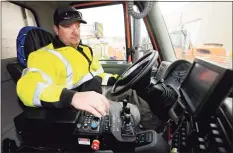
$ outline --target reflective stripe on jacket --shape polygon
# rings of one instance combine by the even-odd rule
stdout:
[[[117,77],[115,75],[104,73],[103,69],[97,58],[94,58],[91,48],[83,45],[79,45],[78,49],[68,46],[63,46],[58,48],[54,48],[54,44],[52,43],[36,51],[29,54],[28,61],[28,67],[23,71],[22,76],[17,83],[17,93],[22,102],[27,106],[38,107],[44,106],[53,107],[69,107],[73,96],[76,91],[80,91],[93,90],[99,91],[100,85],[106,85],[110,77]]]

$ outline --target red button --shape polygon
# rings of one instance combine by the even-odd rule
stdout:
[[[100,142],[97,140],[93,140],[91,147],[93,150],[99,150],[99,148]]]

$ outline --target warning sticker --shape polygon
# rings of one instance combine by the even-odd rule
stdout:
[[[86,138],[78,138],[78,143],[81,145],[90,145],[90,139]]]

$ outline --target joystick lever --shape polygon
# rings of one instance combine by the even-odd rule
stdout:
[[[127,107],[128,100],[126,99],[124,99],[123,102],[123,110],[126,106]]]
[[[127,96],[123,101],[123,105],[122,109],[121,116],[124,117],[125,113],[128,112],[129,107],[128,109],[127,105],[129,98],[129,96]]]
[[[130,112],[130,107],[126,107],[124,110],[124,114],[127,115],[128,114],[129,116]]]
[[[123,122],[122,130],[122,134],[125,136],[130,136],[134,135],[134,133],[131,121],[131,114],[125,114]]]
[[[129,125],[130,123],[130,115],[128,114],[126,114],[124,119],[124,123],[125,125]]]

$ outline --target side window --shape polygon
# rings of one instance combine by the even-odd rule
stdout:
[[[2,1],[2,52],[1,59],[11,58],[16,57],[16,42],[17,36],[21,28],[25,26],[36,26],[35,18],[30,10],[23,8],[10,2],[8,2],[4,1],[3,3]]]
[[[201,2],[159,2],[159,4],[163,17],[173,45],[175,56],[176,54],[177,59],[184,59],[192,62],[196,58],[201,58],[215,63],[218,65],[223,66],[228,68],[232,68],[232,4],[229,2],[207,2],[209,3]]]
[[[153,49],[153,44],[152,46],[151,40],[149,36],[148,31],[146,27],[146,25],[143,19],[135,19],[131,16],[130,15],[131,21],[131,31],[133,42],[133,46],[138,48],[139,52],[139,58],[148,51]],[[138,6],[134,5],[134,10],[138,12],[139,12],[137,7]]]
[[[84,21],[87,21],[87,24],[81,24],[81,40],[83,44],[90,46],[93,50],[95,56],[100,60],[126,60],[126,42],[125,31],[124,16],[123,5],[121,4],[115,4],[117,5],[104,6],[81,9],[77,9],[82,13]]]
[[[152,50],[153,48],[150,37],[149,36],[148,32],[146,28],[146,26],[144,20],[141,20],[142,24],[141,22],[142,28],[141,32],[142,34],[142,45],[144,50]]]

